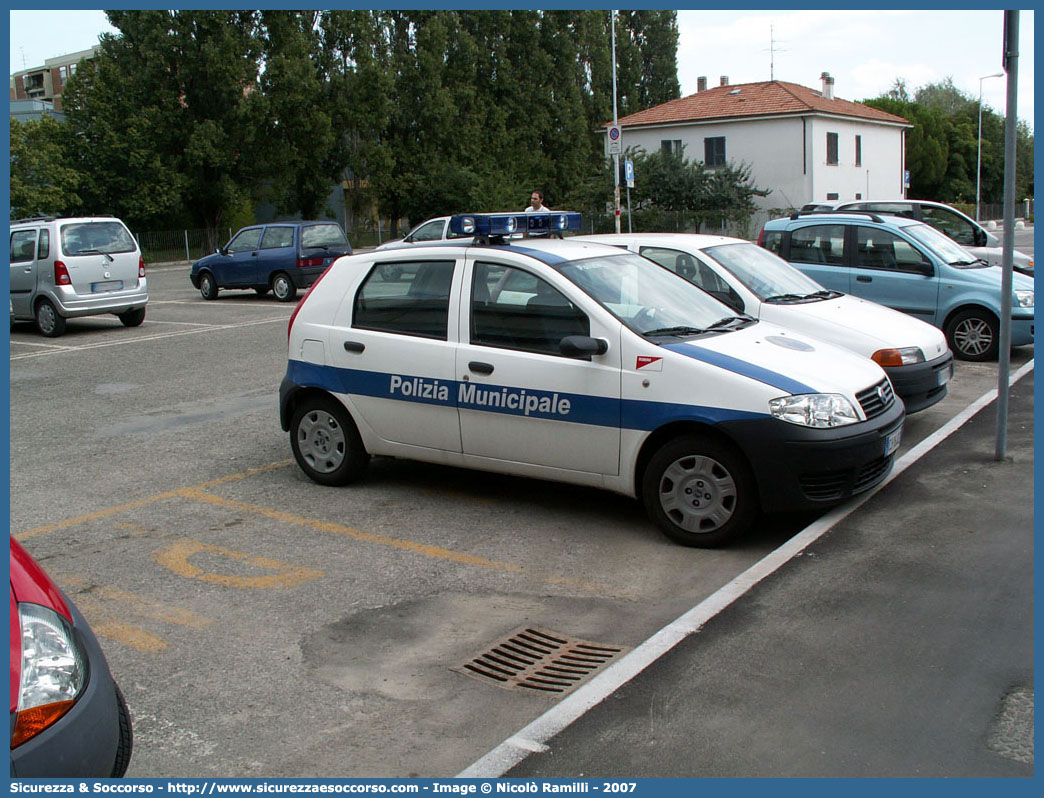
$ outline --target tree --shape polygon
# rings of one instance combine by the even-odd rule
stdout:
[[[905,82],[899,79],[887,94],[864,102],[868,105],[901,116],[912,122],[914,127],[906,133],[906,164],[911,173],[910,196],[950,203],[974,203],[978,179],[982,203],[1000,203],[1003,195],[1005,119],[986,105],[982,109],[981,160],[979,149],[979,104],[977,99],[961,91],[949,77],[940,83],[926,85],[916,90],[912,100]],[[1033,195],[1033,135],[1025,123],[1019,123],[1016,133],[1016,195],[1021,198]]]
[[[78,192],[85,176],[69,164],[69,155],[72,145],[67,127],[50,116],[45,116],[40,119],[23,122],[10,119],[10,183],[9,194],[11,219],[39,215],[69,215],[77,212],[82,204]]]
[[[90,164],[93,180],[89,201],[94,209],[117,213],[133,226],[171,224],[175,217],[212,229],[219,229],[235,209],[258,194],[266,176],[258,167],[263,155],[258,138],[263,128],[258,88],[259,52],[257,11],[149,11],[108,11],[107,16],[120,35],[103,35],[93,70],[78,70],[63,97],[69,121],[81,136],[81,163]]]

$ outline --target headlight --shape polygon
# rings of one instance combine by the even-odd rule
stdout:
[[[1016,290],[1015,293],[1016,302],[1019,307],[1026,308],[1034,307],[1034,291],[1030,290]]]
[[[851,403],[844,396],[835,394],[809,394],[789,396],[775,399],[769,401],[771,415],[776,418],[791,423],[803,426],[821,428],[837,427],[860,422],[859,418]]]
[[[909,348],[889,349],[884,349],[874,352],[870,358],[883,367],[891,367],[907,365],[925,362],[926,358],[922,350],[918,347],[907,347]]]
[[[66,620],[52,610],[38,605],[25,603],[18,606],[21,632],[21,669],[16,724],[11,744],[12,748],[17,747],[55,722],[69,710],[86,684],[88,668],[87,660]]]

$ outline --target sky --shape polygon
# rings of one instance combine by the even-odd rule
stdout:
[[[821,72],[829,72],[835,79],[835,97],[856,101],[875,97],[889,90],[899,77],[911,90],[949,78],[970,97],[979,97],[980,77],[1002,72],[1003,14],[1002,10],[817,10],[793,11],[723,11],[679,10],[678,15],[680,42],[678,54],[679,76],[683,96],[696,92],[698,76],[707,76],[709,88],[718,85],[723,74],[734,84],[777,79],[819,89]],[[47,58],[91,48],[101,32],[113,32],[102,11],[69,10],[10,11],[10,56],[12,72],[42,65]],[[1034,127],[1034,11],[1021,11],[1017,116]],[[991,78],[981,81],[983,105],[1003,115],[1006,108],[1006,78]]]

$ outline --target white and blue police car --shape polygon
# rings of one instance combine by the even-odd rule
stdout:
[[[287,371],[280,388],[280,416],[299,466],[317,484],[344,485],[360,478],[371,455],[391,456],[597,487],[639,498],[663,532],[681,545],[719,547],[748,531],[762,512],[826,508],[884,481],[903,433],[904,410],[881,366],[857,354],[736,312],[676,274],[636,254],[605,245],[558,239],[553,234],[580,228],[579,213],[551,213],[538,218],[521,214],[454,215],[453,230],[474,239],[359,254],[336,260],[302,300],[290,321]],[[552,237],[516,238],[531,232],[552,233]]]

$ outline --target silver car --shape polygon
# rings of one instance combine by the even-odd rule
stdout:
[[[64,334],[67,318],[114,313],[126,327],[134,327],[143,323],[148,296],[144,262],[136,241],[121,220],[110,216],[65,218],[43,217],[13,221],[10,226],[10,294],[12,321],[34,321],[39,332],[48,338]]]

